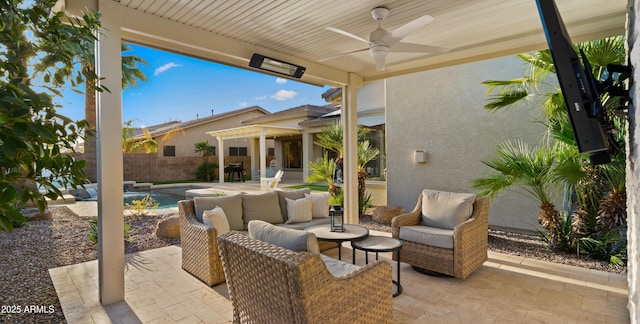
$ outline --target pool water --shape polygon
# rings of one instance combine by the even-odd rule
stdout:
[[[144,199],[148,194],[159,204],[158,209],[176,207],[179,200],[184,200],[184,193],[180,195],[170,192],[166,192],[159,190],[148,190],[144,191],[132,191],[124,192],[124,204],[130,204],[134,200],[140,200]]]

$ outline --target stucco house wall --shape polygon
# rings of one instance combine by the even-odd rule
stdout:
[[[531,144],[537,144],[546,128],[532,121],[542,120],[542,114],[535,104],[491,113],[482,108],[487,101],[486,88],[480,83],[485,80],[504,80],[523,76],[524,70],[523,62],[515,57],[499,58],[386,79],[387,167],[387,203],[402,206],[408,210],[414,208],[419,192],[424,188],[461,192],[474,192],[471,181],[491,171],[479,160],[493,153],[497,145],[507,140],[520,139]],[[490,204],[490,226],[532,230],[538,226],[537,221],[538,207],[536,201],[512,192],[506,192]],[[414,152],[419,149],[427,151],[427,163],[415,163]]]

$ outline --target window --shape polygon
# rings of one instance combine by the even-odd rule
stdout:
[[[275,156],[275,148],[268,148],[268,151],[267,156]]]
[[[247,147],[229,147],[229,156],[246,156],[248,155],[248,151]]]
[[[163,156],[175,156],[175,146],[173,145],[169,145],[167,146],[163,146]]]
[[[283,154],[284,168],[302,168],[302,140],[293,140],[289,141],[283,141]]]
[[[369,127],[369,132],[366,137],[369,142],[371,146],[377,148],[381,153],[375,158],[367,163],[365,167],[365,171],[367,172],[369,179],[374,180],[384,180],[385,176],[386,161],[385,156],[385,125],[381,125],[373,127]]]

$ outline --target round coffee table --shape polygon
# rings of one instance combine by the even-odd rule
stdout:
[[[340,245],[338,246],[339,260],[341,260],[341,247],[343,242],[347,241],[351,241],[358,240],[367,237],[369,234],[369,230],[363,227],[355,225],[349,224],[344,224],[345,232],[331,232],[331,228],[330,224],[324,224],[309,227],[304,230],[309,232],[314,233],[317,239],[327,241],[336,242]]]
[[[402,293],[402,287],[400,283],[400,251],[403,245],[402,241],[391,237],[379,236],[374,236],[372,235],[362,240],[356,241],[351,241],[351,245],[353,249],[353,263],[355,264],[356,250],[360,250],[365,251],[365,261],[368,265],[368,252],[376,252],[376,260],[378,260],[378,252],[398,252],[397,263],[397,280],[391,280],[397,287],[396,291],[393,295],[394,298]]]

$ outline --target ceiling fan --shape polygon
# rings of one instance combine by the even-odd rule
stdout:
[[[391,52],[425,53],[438,54],[447,53],[449,49],[441,47],[426,45],[400,42],[402,39],[433,21],[435,19],[428,15],[420,17],[390,32],[381,27],[381,23],[389,15],[389,9],[385,7],[376,7],[371,10],[372,17],[378,22],[378,28],[372,31],[368,40],[345,31],[332,27],[325,27],[325,29],[344,35],[369,44],[369,48],[354,51],[341,54],[337,56],[340,56],[368,50],[375,61],[377,71],[384,71],[386,56]],[[325,61],[337,57],[336,55],[320,61]]]

